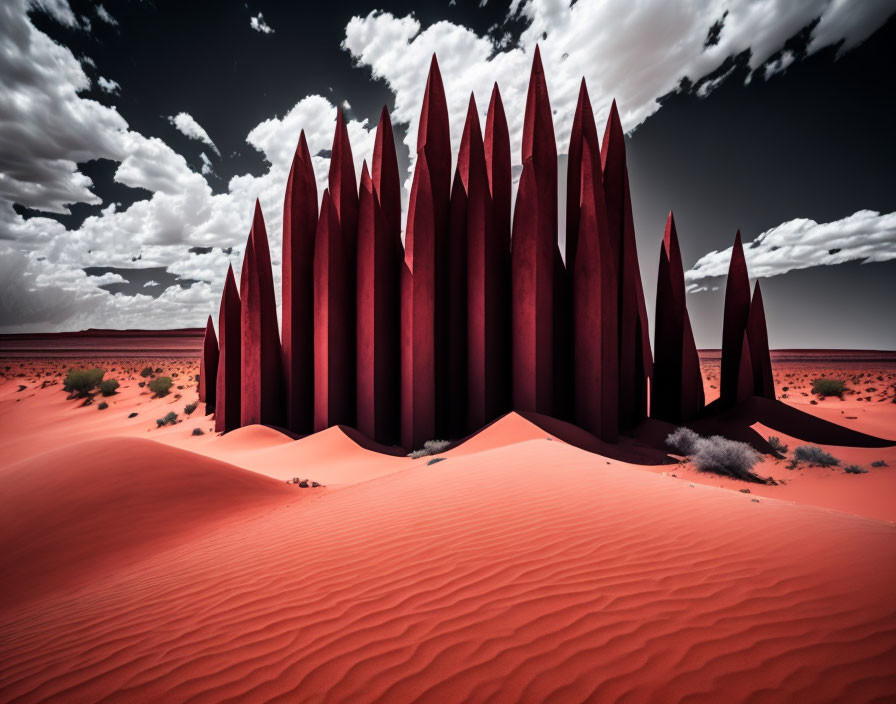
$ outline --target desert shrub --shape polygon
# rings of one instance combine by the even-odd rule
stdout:
[[[840,460],[828,453],[818,446],[807,445],[797,447],[793,454],[794,461],[799,462],[805,462],[811,465],[815,465],[825,467],[835,466],[840,464]]]
[[[98,410],[103,410],[107,408],[108,408],[108,403],[104,402],[100,402],[97,406]]]
[[[846,387],[843,381],[833,379],[821,378],[813,381],[812,386],[812,392],[822,397],[833,396],[841,397],[845,391]]]
[[[136,417],[139,414],[136,412],[131,412],[128,416],[129,419],[132,418]]]
[[[192,402],[194,403],[187,404],[184,408],[184,414],[188,415],[192,414],[198,406],[198,402]]]
[[[167,425],[172,425],[176,424],[177,420],[177,414],[173,412],[169,412],[164,416],[156,420],[158,427],[163,427]]]
[[[82,398],[88,396],[97,386],[102,380],[104,374],[104,370],[97,368],[90,369],[76,368],[70,368],[65,379],[63,387],[65,391]]]
[[[779,437],[775,436],[769,436],[767,440],[771,448],[776,452],[782,455],[786,454],[789,448],[788,445],[782,443]]]
[[[679,454],[688,456],[693,455],[697,448],[697,444],[700,439],[699,435],[691,429],[682,426],[677,428],[666,437],[665,444]]]
[[[156,377],[149,381],[147,385],[150,390],[155,394],[160,397],[167,395],[173,383],[171,377]]]
[[[204,435],[204,433],[201,428],[196,427],[198,428],[194,428],[191,434],[194,436],[200,436]]]
[[[114,379],[109,379],[101,381],[99,385],[99,389],[102,395],[106,397],[110,396],[115,394],[119,386],[119,382]]]
[[[153,370],[152,368],[147,366],[143,368],[140,372],[140,376],[141,376],[145,378],[149,377],[153,375]]]
[[[877,461],[873,461],[871,464],[872,467],[877,468],[884,467],[888,466],[886,462],[883,460],[879,460]]]
[[[442,461],[446,460],[448,458],[442,457],[434,457],[427,462],[427,466],[429,466]]]
[[[852,464],[844,467],[844,472],[851,474],[858,474],[867,473],[867,470],[858,465]]]
[[[424,443],[424,447],[408,454],[408,457],[415,458],[437,454],[449,446],[450,442],[446,440],[429,440]]]
[[[720,436],[713,436],[708,438],[699,438],[692,459],[693,464],[699,471],[720,474],[749,481],[764,483],[766,482],[752,471],[753,466],[762,459],[762,455],[746,443],[729,440]]]

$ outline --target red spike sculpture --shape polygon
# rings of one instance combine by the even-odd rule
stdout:
[[[651,416],[673,423],[685,422],[695,417],[704,406],[704,392],[697,351],[687,309],[684,274],[674,217],[670,211],[661,246],[657,282],[654,342],[655,346],[653,375],[651,387]]]
[[[420,448],[426,440],[433,439],[436,431],[435,324],[433,292],[435,288],[435,222],[430,174],[425,152],[421,151],[418,155],[410,196],[405,239],[405,255],[401,273],[401,439],[405,448]]]
[[[241,425],[257,424],[282,425],[282,409],[283,387],[281,367],[281,354],[276,305],[269,249],[265,226],[260,204],[256,201],[255,213],[247,244],[241,275],[240,291],[241,309],[241,361],[243,373],[241,403]]]
[[[579,221],[575,229],[576,241],[572,282],[572,319],[573,377],[572,390],[575,422],[603,440],[614,442],[618,439],[618,390],[617,299],[616,265],[610,243],[600,168],[600,155],[595,132],[592,136],[586,126],[578,159],[581,163],[579,204],[574,211]],[[583,117],[593,122],[590,112]]]
[[[303,434],[313,432],[313,268],[315,233],[317,222],[317,188],[311,157],[302,131],[292,164],[286,189],[283,218],[282,258],[282,348],[285,391],[285,423],[290,430]]]
[[[762,296],[758,280],[755,285],[746,328],[752,366],[755,395],[771,399],[775,399],[775,390],[771,364],[766,321]]]
[[[726,286],[723,323],[720,392],[720,403],[722,407],[732,407],[745,397],[745,391],[742,387],[744,376],[743,366],[741,362],[750,307],[750,292],[748,275],[739,229],[732,249]],[[752,394],[753,382],[750,378],[750,392],[747,396]]]
[[[466,262],[466,307],[465,315],[467,339],[467,432],[478,429],[498,416],[504,409],[503,390],[500,378],[507,365],[502,336],[502,327],[506,318],[503,307],[504,295],[501,287],[507,258],[506,240],[501,239],[495,229],[493,202],[490,189],[486,154],[474,97],[471,96],[458,159],[459,186],[466,195]]]
[[[356,236],[358,215],[358,198],[357,183],[352,152],[342,109],[338,113],[331,154],[328,181],[330,196],[342,229],[348,242],[353,242]]]
[[[354,375],[354,287],[348,285],[355,277],[348,251],[350,245],[340,225],[337,213],[328,189],[324,189],[316,233],[313,273],[314,305],[314,430],[319,431],[337,424],[354,424],[355,387],[352,382]]]
[[[497,396],[498,414],[509,410],[512,404],[511,365],[505,361],[511,358],[511,289],[510,266],[511,204],[511,158],[509,132],[499,89],[496,82],[493,87],[487,114],[483,143],[492,207],[492,224],[495,246],[499,250],[500,270],[496,275],[497,305],[500,312],[498,319],[490,330],[490,336],[498,350],[496,355],[506,363],[500,364],[496,374],[490,376],[490,382]]]
[[[215,390],[215,432],[228,432],[240,427],[241,415],[241,382],[242,376],[241,353],[241,302],[232,269],[229,265],[221,300],[218,328],[219,340],[219,352]]]
[[[200,363],[200,371],[198,389],[199,402],[205,402],[207,414],[213,412],[215,408],[217,369],[219,353],[216,335],[211,315],[207,321],[203,343],[203,351]]]
[[[443,344],[447,345],[446,365],[444,373],[446,380],[444,403],[446,407],[440,434],[453,437],[466,435],[467,389],[467,231],[468,223],[468,194],[463,174],[469,170],[469,143],[468,126],[465,125],[464,136],[461,142],[452,188],[449,212],[447,302],[447,323],[451,334],[443,338]]]
[[[579,227],[579,209],[582,190],[581,186],[582,172],[583,144],[586,142],[599,149],[598,134],[584,77],[580,85],[580,89],[572,126],[568,152],[568,160],[566,206],[566,232],[565,259],[567,271],[573,272],[575,268],[575,258]]]
[[[398,286],[401,261],[401,248],[399,234],[390,229],[365,163],[362,168],[360,189],[357,252],[356,338],[357,346],[356,360],[357,368],[356,402],[357,428],[371,438],[381,443],[390,444],[399,442],[400,389],[399,370],[399,293]]]
[[[602,146],[601,157],[611,242],[617,257],[619,276],[619,409],[621,429],[631,429],[647,417],[648,379],[652,372],[652,357],[650,352],[647,319],[636,246],[627,168],[624,135],[615,102],[611,106]]]
[[[384,105],[376,133],[371,169],[371,180],[381,208],[389,236],[401,248],[401,188],[395,143],[389,113]]]
[[[514,215],[511,258],[512,294],[512,335],[513,403],[516,410],[552,414],[554,405],[554,301],[556,271],[557,187],[557,157],[551,113],[539,50],[536,48],[529,85],[522,143],[523,168],[518,189]]]

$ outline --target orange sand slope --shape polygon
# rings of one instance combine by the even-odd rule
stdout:
[[[552,439],[515,415],[480,434],[476,452],[450,452],[436,465],[359,451],[374,479],[335,489],[303,490],[210,460],[197,463],[187,498],[165,494],[183,467],[184,452],[123,439],[111,444],[114,464],[76,462],[61,487],[45,496],[37,517],[18,516],[18,501],[3,505],[16,516],[4,539],[51,557],[103,532],[130,533],[137,514],[139,536],[204,515],[214,503],[218,519],[138,554],[133,542],[113,573],[97,563],[85,565],[86,583],[65,593],[34,581],[28,605],[0,605],[0,689],[3,701],[389,701],[652,701],[814,700],[863,701],[896,697],[896,601],[896,527],[888,523],[682,481],[594,455]],[[0,472],[0,496],[25,477],[57,472],[65,457],[54,452]],[[310,443],[316,453],[347,453],[337,428],[295,444]],[[158,480],[127,472],[139,449],[155,457]],[[61,518],[49,538],[70,543],[36,547],[36,521],[50,523]],[[97,500],[109,508],[99,517],[73,507]],[[118,481],[99,479],[113,465],[127,473]],[[173,452],[166,470],[156,452]],[[93,545],[85,553],[106,553],[109,547]]]

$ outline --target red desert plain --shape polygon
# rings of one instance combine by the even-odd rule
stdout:
[[[896,442],[896,352],[773,351],[778,412],[751,411],[723,420],[735,436],[776,437],[789,449],[783,458],[769,455],[754,470],[775,484],[759,484],[703,473],[661,446],[671,426],[650,421],[617,445],[608,445],[562,422],[512,413],[434,455],[412,459],[338,426],[298,440],[270,428],[252,425],[219,437],[202,403],[195,405],[201,331],[10,337],[0,340],[0,696],[2,702],[440,701],[707,701],[896,701],[896,447],[890,442],[848,446],[852,430]],[[61,384],[69,367],[98,367],[121,384],[113,395],[71,400]],[[831,468],[790,462],[795,447],[816,444],[841,461]],[[707,402],[718,396],[718,353],[701,354]],[[812,380],[823,377],[845,381],[843,398],[813,395]],[[172,377],[171,392],[158,398],[145,383],[161,375]],[[791,422],[793,409],[845,428]]]

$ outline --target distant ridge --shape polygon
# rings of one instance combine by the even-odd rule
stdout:
[[[164,330],[144,330],[90,329],[72,332],[0,334],[0,357],[11,357],[100,356],[107,355],[147,356],[153,357],[176,355],[198,355],[202,345],[204,328],[184,328]]]

